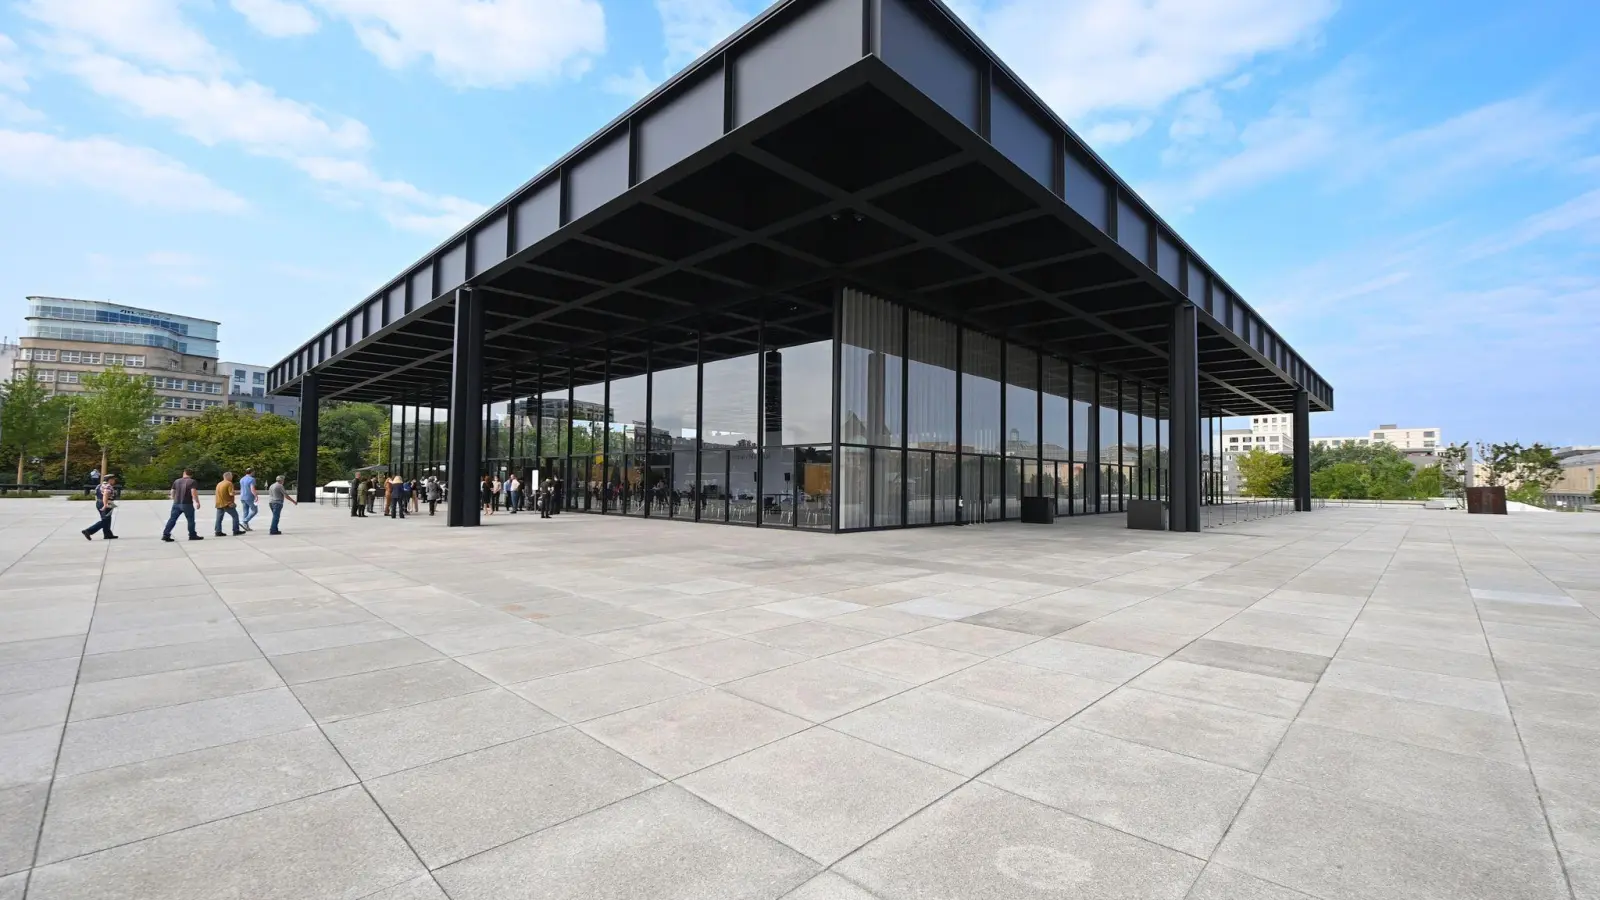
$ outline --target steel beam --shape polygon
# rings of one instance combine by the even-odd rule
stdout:
[[[296,493],[298,502],[316,503],[319,415],[320,375],[308,372],[301,380],[300,427]]]
[[[482,300],[471,287],[463,286],[455,291],[455,338],[453,342],[448,451],[448,526],[476,526],[480,524],[481,508],[479,502],[478,479],[482,465],[483,325]]]
[[[1293,419],[1293,489],[1296,511],[1311,511],[1311,479],[1310,462],[1311,448],[1309,423],[1310,397],[1307,390],[1301,388],[1295,392]]]
[[[1196,308],[1187,302],[1173,307],[1169,363],[1169,449],[1171,461],[1169,527],[1173,531],[1199,532],[1201,528],[1201,455],[1198,353]]]

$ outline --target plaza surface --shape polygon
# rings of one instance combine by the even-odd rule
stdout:
[[[119,542],[86,544],[76,532],[94,517],[87,503],[0,500],[0,899],[9,900],[652,898],[1222,900],[1551,900],[1600,897],[1600,515],[1480,517],[1415,509],[1333,508],[1188,535],[1128,532],[1113,518],[834,536],[578,515],[490,517],[482,529],[447,529],[440,518],[354,520],[333,507],[290,507],[284,534],[159,544],[164,503],[131,503],[118,513]]]

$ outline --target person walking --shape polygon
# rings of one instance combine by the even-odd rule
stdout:
[[[394,480],[393,476],[385,476],[383,479],[383,499],[384,503],[383,508],[382,515],[386,517],[392,515],[390,508],[393,494]]]
[[[503,491],[503,484],[497,476],[492,476],[491,481],[490,499],[491,501],[491,515],[499,510]]]
[[[436,476],[429,476],[425,486],[425,492],[430,511],[430,516],[436,515],[436,507],[441,498],[441,487]]]
[[[547,519],[551,517],[551,509],[554,502],[553,483],[551,480],[547,479],[541,488],[538,502],[540,515],[540,518]]]
[[[274,481],[269,487],[269,507],[271,514],[271,520],[268,535],[279,535],[283,533],[279,527],[284,500],[297,505],[297,501],[286,491],[284,475],[278,475]]]
[[[225,514],[232,518],[232,535],[237,536],[244,534],[236,507],[237,492],[233,482],[233,473],[229,471],[223,474],[215,489],[215,517],[214,536],[228,536],[222,530],[223,518]]]
[[[171,487],[172,508],[161,538],[163,542],[172,542],[171,533],[181,514],[186,520],[189,541],[204,540],[196,531],[195,511],[199,504],[197,486],[190,469],[185,467],[180,478],[174,481]]]
[[[423,495],[422,483],[420,479],[413,477],[409,483],[409,492],[412,506],[410,511],[414,514],[420,514],[420,505],[422,501]]]
[[[244,532],[251,530],[250,522],[258,513],[258,499],[256,489],[256,480],[253,474],[253,468],[246,468],[244,476],[240,479],[238,487],[239,501],[243,509],[241,521]]]
[[[112,531],[112,514],[117,494],[117,480],[115,475],[108,475],[95,486],[95,503],[99,517],[97,523],[81,531],[87,540],[91,540],[94,533],[98,531],[103,533],[103,539],[116,539],[117,537]]]

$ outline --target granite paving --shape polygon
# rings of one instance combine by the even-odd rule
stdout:
[[[94,512],[83,502],[0,499],[0,900],[277,898],[347,900],[513,900],[517,898],[726,898],[730,900],[1043,900],[1600,900],[1600,515],[1531,513],[1497,517],[1406,507],[1336,507],[1183,535],[1127,531],[1117,516],[840,536],[597,515],[495,515],[479,529],[449,529],[442,517],[354,519],[332,506],[289,508],[283,533],[159,543],[166,504],[130,501],[117,511],[117,542],[82,541]]]

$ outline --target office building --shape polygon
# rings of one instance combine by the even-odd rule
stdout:
[[[227,405],[251,410],[259,414],[274,414],[293,419],[297,417],[299,404],[296,398],[268,395],[266,388],[266,379],[269,367],[242,363],[222,361],[217,366],[225,378],[227,387],[226,401]]]
[[[1167,500],[1173,530],[1196,531],[1217,476],[1211,447],[1222,416],[1294,416],[1296,437],[1308,436],[1310,411],[1333,408],[1333,388],[942,4],[929,0],[791,0],[774,6],[446,242],[310,336],[269,373],[269,391],[302,398],[302,470],[314,469],[317,403],[326,398],[398,404],[414,423],[445,409],[452,525],[478,524],[477,475],[504,466],[558,478],[568,507],[589,512],[836,531],[906,527],[1124,510],[1132,499]],[[567,416],[490,456],[485,423],[526,398],[567,400]],[[1296,499],[1310,508],[1308,453],[1297,454]],[[405,469],[437,465],[437,459],[399,459]]]
[[[225,390],[217,359],[218,322],[94,300],[31,296],[27,298],[28,309],[13,374],[33,365],[37,380],[52,384],[56,391],[69,394],[83,391],[82,378],[117,365],[130,373],[148,376],[162,405],[151,421],[156,424],[168,423],[222,405]]]

